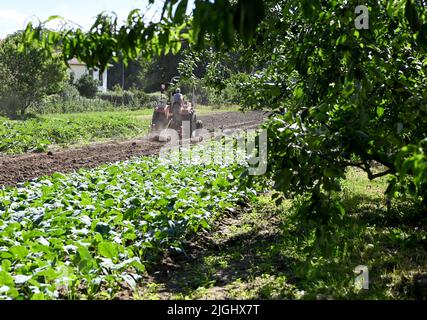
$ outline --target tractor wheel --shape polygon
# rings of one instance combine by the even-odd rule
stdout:
[[[160,130],[164,129],[167,125],[167,120],[164,114],[155,112],[153,115],[152,120],[152,125],[156,127],[159,131]]]

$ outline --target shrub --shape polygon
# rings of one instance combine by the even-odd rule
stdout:
[[[136,100],[140,107],[146,108],[150,108],[157,104],[159,100],[159,97],[155,95],[150,95],[142,91],[138,90],[137,90],[133,92]]]
[[[62,89],[59,93],[60,98],[64,101],[68,101],[75,100],[80,98],[80,94],[78,90],[75,85],[68,83],[62,88]]]
[[[110,102],[99,99],[90,99],[78,96],[76,99],[64,99],[59,95],[47,96],[42,103],[40,107],[36,108],[30,108],[29,111],[39,114],[62,113],[76,113],[87,112],[110,111],[121,110],[126,108],[120,108],[114,105]]]
[[[85,97],[90,99],[95,98],[98,92],[98,81],[94,80],[92,76],[88,74],[86,74],[80,78],[76,83],[76,87],[78,90],[81,96]]]
[[[115,106],[125,106],[133,110],[141,109],[143,108],[152,107],[158,100],[158,97],[149,95],[142,91],[137,90],[133,91],[128,91],[117,90],[104,93],[99,93],[98,96],[101,99],[107,101],[111,103]]]
[[[110,91],[112,92],[99,93],[98,96],[100,99],[108,101],[117,106],[124,105],[132,105],[134,102],[134,96],[132,92],[126,91],[120,92]]]

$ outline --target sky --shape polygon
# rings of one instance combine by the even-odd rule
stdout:
[[[4,38],[9,34],[13,33],[18,30],[22,30],[28,22],[40,20],[43,21],[49,17],[55,15],[59,15],[81,26],[87,30],[94,21],[94,17],[101,12],[105,11],[110,12],[114,11],[122,21],[126,19],[129,12],[135,8],[146,10],[148,2],[148,0],[13,0],[0,0],[0,39]],[[162,1],[155,1],[158,3],[146,15],[148,18],[155,17],[156,12],[158,7],[162,5]]]

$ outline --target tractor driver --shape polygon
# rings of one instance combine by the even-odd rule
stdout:
[[[183,99],[183,95],[181,93],[181,89],[179,88],[177,88],[175,93],[173,97],[173,102],[174,104],[177,103],[181,105],[182,105]]]
[[[181,120],[180,114],[180,110],[183,104],[183,96],[181,93],[181,92],[180,88],[177,88],[173,97],[172,111],[173,115],[174,122],[177,124],[180,124]]]

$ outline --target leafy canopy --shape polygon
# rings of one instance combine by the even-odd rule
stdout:
[[[117,62],[121,60],[126,63],[130,60],[134,60],[143,55],[148,58],[157,55],[172,53],[177,53],[182,47],[182,43],[186,42],[201,48],[208,44],[214,44],[218,47],[232,47],[237,35],[249,40],[255,33],[257,25],[264,16],[264,5],[262,0],[242,0],[231,3],[227,0],[208,1],[204,0],[196,0],[192,17],[185,16],[189,4],[187,0],[166,0],[159,21],[146,22],[144,12],[138,9],[131,11],[123,26],[115,14],[100,13],[90,30],[86,32],[81,29],[66,25],[61,31],[45,30],[45,25],[51,21],[61,17],[54,16],[37,26],[30,23],[26,26],[25,35],[26,43],[36,43],[42,47],[51,50],[59,45],[61,46],[65,62],[76,56],[90,67],[99,67],[102,71],[112,59]],[[155,1],[149,1],[152,5]]]
[[[278,114],[268,124],[270,139],[270,173],[277,189],[292,194],[303,194],[308,191],[317,195],[324,191],[333,191],[339,189],[339,179],[345,177],[346,168],[350,166],[358,167],[366,171],[370,180],[391,173],[390,187],[387,191],[390,197],[409,193],[426,198],[427,160],[425,153],[427,134],[427,87],[426,68],[427,64],[426,3],[419,1],[373,1],[369,3],[370,27],[366,30],[355,29],[355,11],[358,1],[303,1],[299,3],[292,1],[275,1],[269,10],[271,14],[259,27],[259,31],[246,55],[259,70],[252,75],[251,81],[241,84],[245,106],[255,108],[267,107]]]

